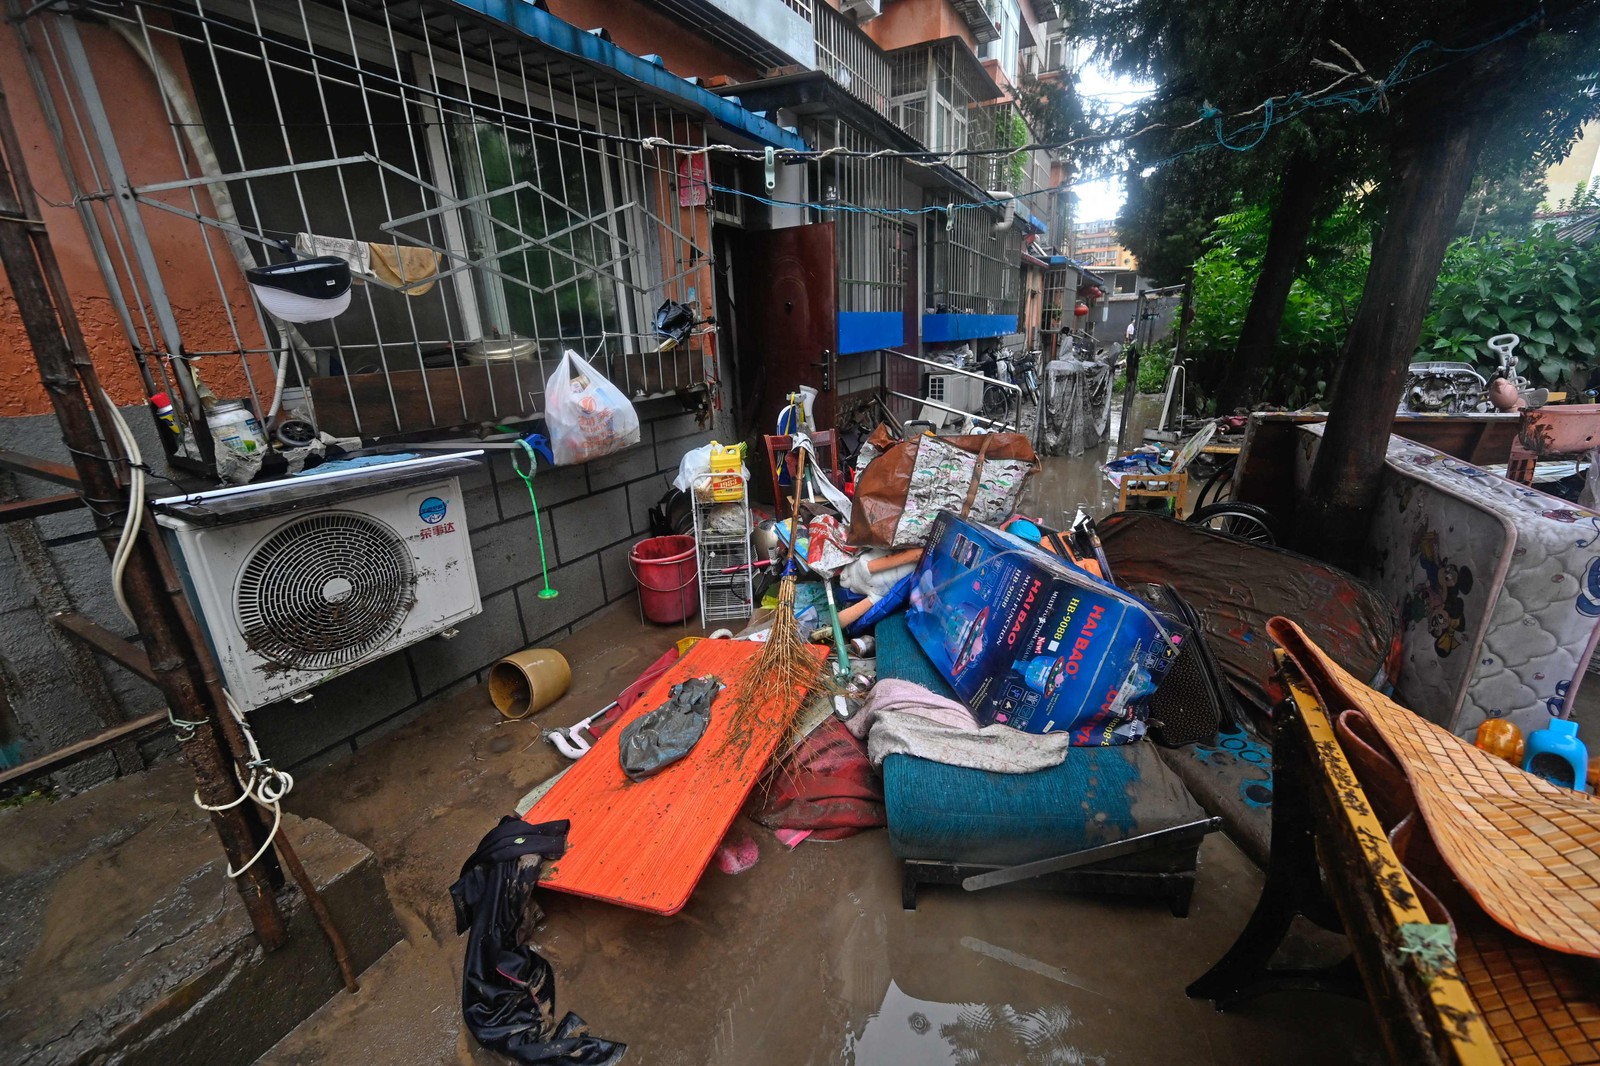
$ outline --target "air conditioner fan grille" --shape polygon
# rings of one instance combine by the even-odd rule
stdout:
[[[235,601],[247,646],[273,663],[304,670],[328,669],[356,662],[384,644],[397,632],[415,601],[413,559],[404,541],[390,526],[368,516],[346,512],[325,512],[290,521],[259,544],[242,568]]]

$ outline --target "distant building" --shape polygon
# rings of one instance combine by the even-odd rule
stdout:
[[[1564,158],[1547,170],[1544,176],[1548,191],[1545,199],[1552,205],[1571,198],[1576,188],[1600,177],[1600,122],[1592,122],[1584,127],[1578,140]]]
[[[1108,270],[1137,269],[1135,257],[1119,242],[1114,220],[1095,220],[1073,224],[1070,253],[1073,257],[1091,266]]]

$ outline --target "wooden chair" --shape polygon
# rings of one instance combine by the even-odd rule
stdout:
[[[793,449],[792,438],[786,435],[765,435],[764,442],[768,459],[774,501],[781,505],[784,499],[779,477],[780,465],[787,462],[789,454]],[[840,482],[840,474],[837,430],[820,430],[809,433],[817,460],[826,464],[829,479],[837,486]]]
[[[1172,468],[1168,473],[1130,475],[1123,477],[1119,485],[1118,510],[1126,510],[1130,497],[1145,497],[1169,499],[1173,500],[1174,516],[1181,521],[1185,516],[1188,482],[1187,467],[1204,449],[1216,432],[1216,425],[1213,421],[1193,435],[1176,452]]]

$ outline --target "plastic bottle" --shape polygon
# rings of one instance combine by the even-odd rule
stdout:
[[[174,407],[169,396],[166,392],[162,391],[151,395],[150,402],[155,409],[156,415],[165,426],[176,436],[181,438],[182,430],[176,419]]]
[[[709,469],[711,474],[709,485],[712,500],[718,502],[736,502],[744,499],[744,484],[741,475],[745,445],[725,446],[712,440]]]
[[[260,424],[242,400],[217,400],[207,417],[207,423],[216,442],[242,455],[251,456],[266,451],[268,443]]]
[[[1554,784],[1581,792],[1586,791],[1588,760],[1586,745],[1577,738],[1578,723],[1569,719],[1552,719],[1547,728],[1533,732],[1527,740],[1523,769]]]

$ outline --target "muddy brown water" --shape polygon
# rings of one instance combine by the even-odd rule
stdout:
[[[1241,929],[1260,891],[1261,874],[1229,841],[1216,835],[1206,841],[1191,917],[1174,920],[1162,905],[1059,895],[1012,888],[974,895],[947,888],[924,889],[916,912],[901,910],[898,867],[882,829],[836,843],[803,843],[790,852],[752,821],[739,820],[760,845],[760,863],[737,877],[709,869],[684,912],[667,918],[550,892],[538,895],[546,914],[536,942],[558,972],[557,1008],[582,1014],[597,1034],[630,1044],[628,1062],[669,1066],[987,1064],[1295,1063],[1299,1066],[1382,1061],[1369,1010],[1362,1002],[1302,993],[1271,996],[1229,1015],[1183,997],[1183,987],[1220,957]],[[303,776],[292,806],[359,839],[376,852],[408,940],[365,973],[359,995],[339,995],[260,1061],[271,1066],[308,1066],[313,1063],[484,1064],[505,1061],[476,1047],[460,1023],[459,984],[464,942],[455,936],[447,889],[476,842],[526,791],[564,765],[539,730],[576,721],[604,704],[686,629],[643,625],[632,603],[622,603],[560,646],[575,670],[572,690],[550,709],[524,722],[501,724],[482,686],[436,705],[402,728],[332,767]]]

